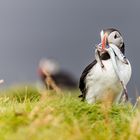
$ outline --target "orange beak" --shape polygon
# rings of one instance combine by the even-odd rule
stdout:
[[[105,33],[103,38],[102,41],[101,45],[102,43],[102,49],[103,51],[106,47],[107,41],[107,34]]]

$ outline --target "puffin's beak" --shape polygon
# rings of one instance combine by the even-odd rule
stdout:
[[[105,33],[102,40],[101,45],[102,43],[102,50],[105,50],[107,43],[107,34]]]

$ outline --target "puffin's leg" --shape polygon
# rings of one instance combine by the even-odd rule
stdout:
[[[95,50],[95,57],[97,61],[101,66],[101,68],[104,68],[104,66],[102,62],[100,54],[100,50],[98,49],[98,45]]]

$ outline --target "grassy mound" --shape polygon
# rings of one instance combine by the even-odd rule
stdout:
[[[62,140],[92,140],[96,139],[101,140],[120,140],[129,139],[133,140],[140,139],[140,113],[138,110],[132,111],[132,107],[130,104],[124,105],[116,105],[110,106],[106,104],[103,105],[99,104],[90,105],[84,102],[82,102],[77,98],[78,92],[73,92],[65,91],[65,94],[58,95],[50,91],[45,94],[40,95],[36,89],[32,87],[18,87],[3,92],[0,97],[0,140]]]

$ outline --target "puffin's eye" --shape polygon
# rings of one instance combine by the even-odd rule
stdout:
[[[115,34],[114,38],[116,39],[118,36]]]

